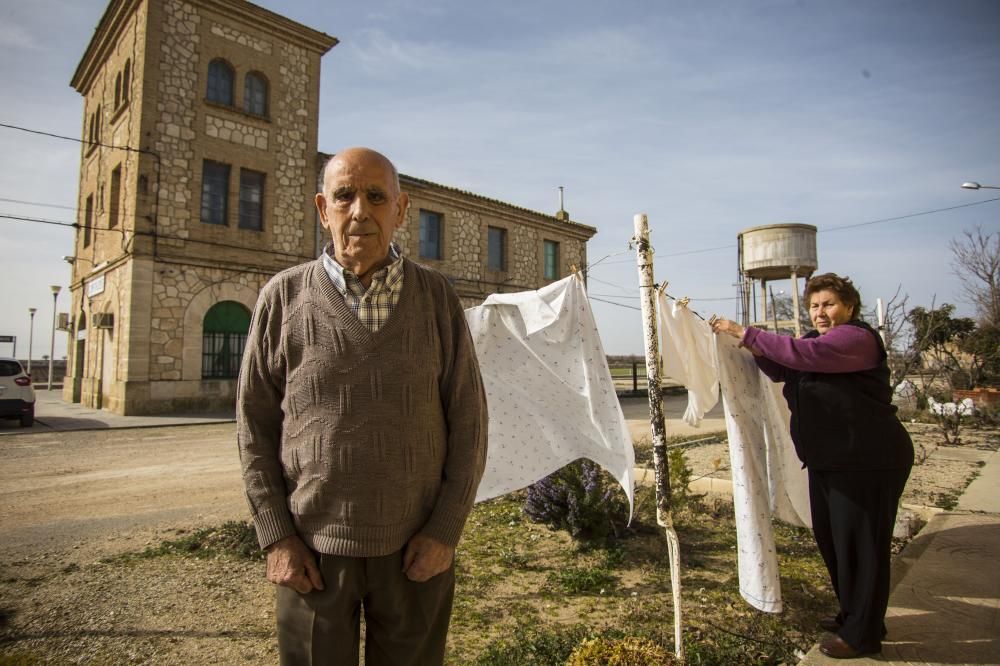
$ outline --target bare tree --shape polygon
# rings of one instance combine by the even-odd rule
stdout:
[[[986,234],[980,226],[973,231],[964,231],[962,237],[951,241],[950,246],[953,256],[951,265],[955,274],[961,282],[967,297],[975,307],[981,325],[1000,326],[1000,232]]]

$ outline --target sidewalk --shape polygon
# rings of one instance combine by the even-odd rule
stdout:
[[[886,620],[888,631],[881,656],[845,662],[828,658],[815,646],[799,664],[807,666],[826,666],[843,663],[858,664],[984,665],[1000,663],[1000,452],[993,452],[979,475],[961,496],[956,510],[935,515],[894,561],[893,584]]]
[[[84,430],[92,430],[112,428],[136,428],[228,422],[235,422],[235,416],[233,411],[204,414],[181,414],[138,416],[123,416],[104,410],[85,407],[78,403],[63,402],[61,390],[55,388],[51,391],[36,388],[35,423],[31,428],[20,428],[16,420],[0,420],[0,436],[10,434],[41,433],[57,431]]]

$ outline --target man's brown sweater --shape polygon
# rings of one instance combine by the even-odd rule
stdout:
[[[238,443],[247,495],[262,548],[295,533],[316,551],[343,556],[374,557],[398,551],[417,532],[454,547],[458,542],[485,465],[487,437],[486,399],[473,346],[458,297],[443,275],[404,259],[403,291],[390,319],[376,333],[369,332],[345,303],[319,260],[280,272],[262,290],[252,319],[239,380],[237,404]]]

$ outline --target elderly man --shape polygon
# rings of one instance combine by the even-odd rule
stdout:
[[[396,170],[386,157],[366,148],[350,148],[328,161],[316,203],[323,224],[333,237],[319,259],[278,273],[262,290],[253,317],[240,374],[237,411],[239,447],[246,490],[261,546],[267,551],[267,578],[277,585],[277,615],[279,646],[282,664],[358,663],[360,610],[364,608],[367,664],[442,664],[454,588],[453,556],[485,466],[487,430],[486,402],[478,365],[459,299],[445,277],[402,256],[391,238],[407,217],[408,197],[400,191]]]

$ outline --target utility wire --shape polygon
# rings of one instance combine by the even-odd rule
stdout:
[[[33,218],[11,215],[0,213],[0,219],[8,219],[18,221],[23,221],[35,223],[54,225],[74,228],[79,227],[83,228],[83,225],[79,225],[75,223],[71,223],[45,219],[41,218]],[[94,226],[89,228],[96,229]]]
[[[1000,196],[989,199],[937,209],[904,215],[865,222],[829,227],[817,230],[821,233],[838,231],[846,229],[895,221],[921,216],[979,205],[1000,200]]]
[[[154,236],[161,239],[179,240],[190,243],[275,255],[283,257],[302,258],[306,256],[262,248],[257,248],[215,241],[202,240],[174,235],[166,235],[161,233]],[[22,221],[68,227],[80,229],[89,229],[96,232],[115,232],[125,234],[127,230],[116,228],[109,228],[78,224],[40,218],[33,218],[4,214],[0,213],[0,219],[8,219],[16,221]],[[153,232],[135,230],[131,232],[136,236],[153,237]]]
[[[0,122],[0,127],[48,137],[61,139],[91,146],[95,146],[153,155],[157,155],[152,151],[143,149],[104,143],[99,141],[93,141],[37,130]]]
[[[78,207],[73,207],[47,203],[29,201],[7,198],[0,198],[0,202],[10,203],[14,203],[33,206],[55,208],[73,211],[78,211]]]
[[[817,229],[817,233],[835,232],[847,229],[897,221],[944,212],[981,205],[993,202],[1000,201],[1000,197],[996,197],[978,201],[903,215],[857,223],[828,227]],[[678,252],[659,254],[654,254],[654,259],[680,256],[703,253],[736,248],[736,244],[726,245]],[[624,263],[630,260],[607,261],[608,264]]]

